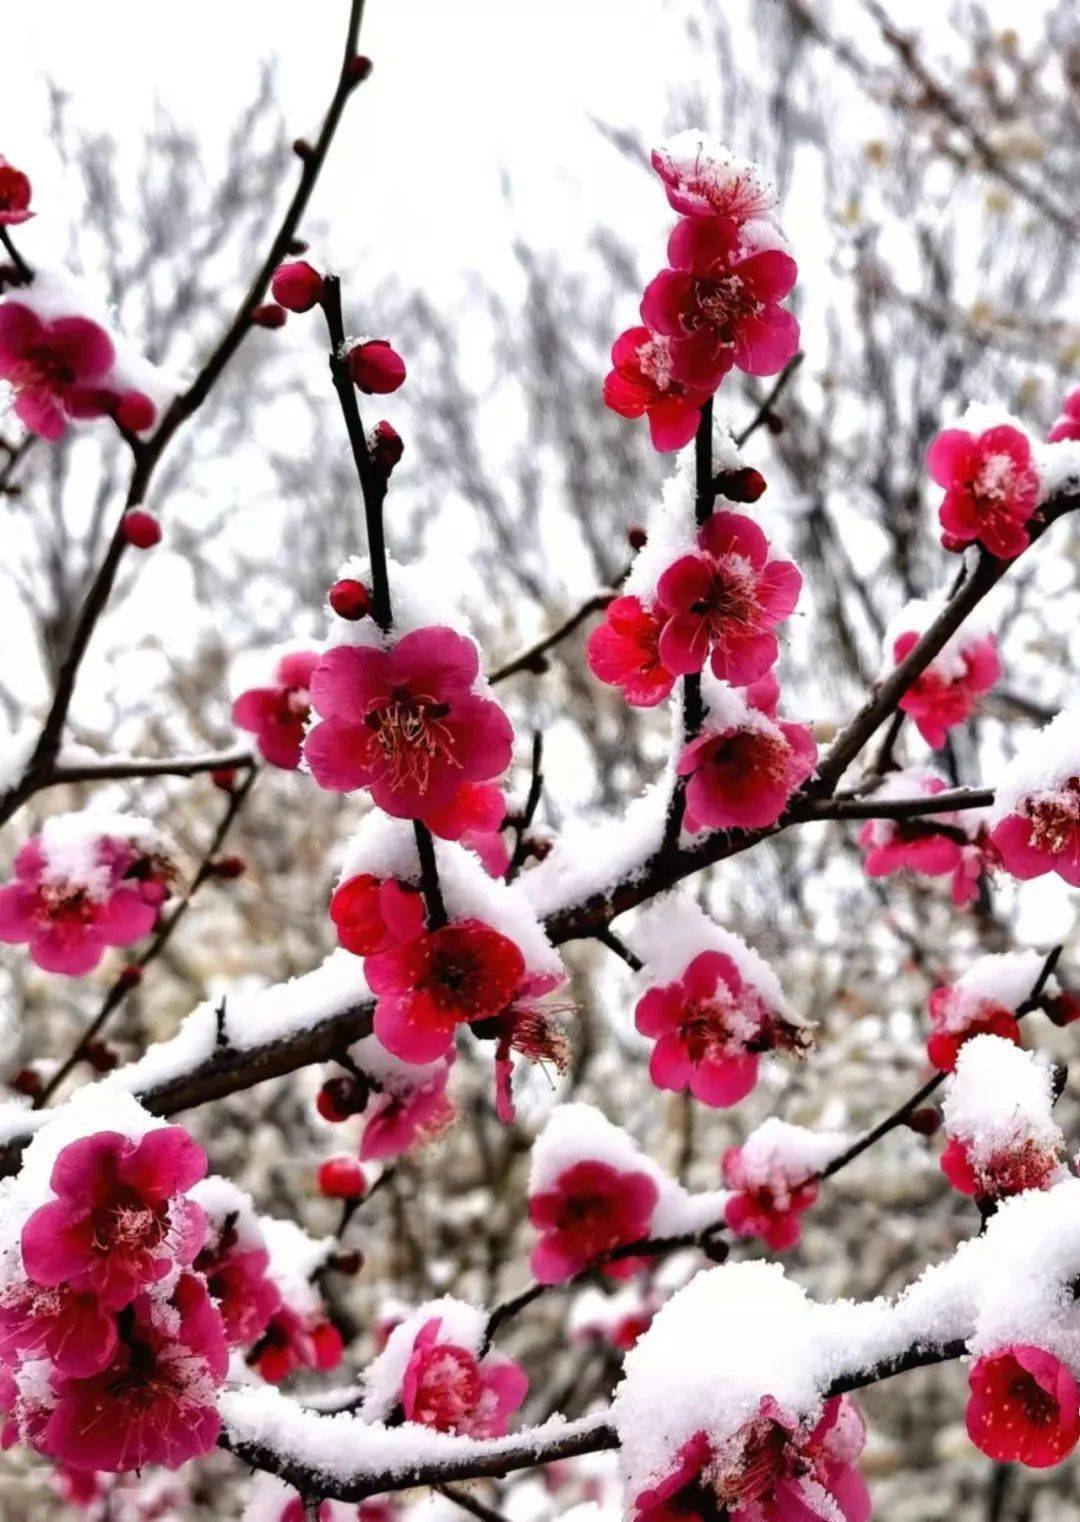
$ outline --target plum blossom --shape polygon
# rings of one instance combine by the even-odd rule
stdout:
[[[1049,1064],[995,1034],[977,1034],[966,1041],[959,1052],[943,1106],[943,1118],[947,1144],[940,1160],[941,1169],[955,1189],[974,1198],[984,1209],[1008,1197],[1032,1190],[1047,1190],[1062,1177],[1064,1139],[1052,1116],[1053,1079]]]
[[[561,1017],[575,1007],[571,1003],[554,1001],[547,997],[566,980],[560,973],[527,974],[510,1002],[498,1015],[484,1022],[473,1022],[474,1034],[495,1040],[496,1115],[503,1124],[511,1124],[516,1114],[512,1092],[513,1057],[515,1053],[534,1063],[549,1063],[560,1074],[566,1067],[570,1050]]]
[[[184,1272],[166,1303],[142,1293],[132,1302],[130,1318],[111,1364],[104,1370],[84,1380],[61,1375],[54,1381],[56,1400],[41,1438],[42,1450],[74,1469],[119,1473],[157,1463],[172,1469],[210,1450],[221,1430],[215,1395],[227,1372],[228,1357],[222,1322],[200,1278]]]
[[[973,811],[945,811],[904,819],[881,818],[867,821],[859,835],[866,875],[876,878],[903,872],[950,877],[953,902],[959,907],[976,897],[979,881],[987,863],[983,824]],[[947,789],[944,780],[927,768],[911,768],[889,774],[873,796],[886,802],[894,798],[930,797]]]
[[[949,730],[967,720],[976,709],[978,699],[992,688],[1002,675],[994,636],[962,628],[922,673],[910,684],[899,702],[899,708],[913,718],[922,737],[932,748],[939,749],[946,744]],[[890,626],[897,633],[892,641],[892,658],[898,666],[917,644],[933,610],[928,604],[911,604]],[[909,620],[912,627],[902,627]]]
[[[267,1382],[278,1384],[300,1369],[328,1370],[336,1367],[342,1358],[343,1344],[340,1331],[319,1311],[304,1312],[284,1301],[272,1315],[259,1341],[247,1358]]]
[[[726,1149],[722,1161],[723,1182],[733,1191],[725,1206],[725,1222],[738,1236],[759,1237],[773,1251],[783,1251],[795,1245],[801,1234],[801,1214],[811,1207],[817,1198],[818,1186],[801,1159],[787,1155],[781,1147],[756,1148],[749,1144]]]
[[[812,1427],[789,1416],[770,1396],[762,1399],[757,1413],[726,1440],[714,1445],[704,1431],[696,1433],[677,1453],[673,1469],[657,1484],[639,1493],[634,1500],[633,1522],[675,1522],[675,1518],[706,1522],[720,1514],[736,1522],[866,1522],[870,1515],[869,1495],[855,1463],[865,1443],[865,1428],[859,1411],[847,1395],[827,1400],[820,1420]]]
[[[99,828],[93,814],[56,816],[46,822],[41,834],[28,840],[15,856],[15,881],[0,887],[0,941],[27,944],[31,958],[43,969],[78,978],[97,966],[108,947],[129,945],[151,931],[169,891],[172,867],[155,846],[141,840],[139,823],[103,816]]]
[[[691,129],[678,134],[651,152],[652,167],[664,183],[670,205],[680,215],[690,217],[720,217],[739,224],[769,216],[776,207],[776,192],[763,178],[757,166],[736,156],[720,143],[708,140],[699,130]]]
[[[350,877],[341,883],[332,896],[329,912],[342,946],[357,955],[366,956],[387,951],[420,935],[425,927],[425,912],[423,898],[417,887],[391,879],[380,879],[370,873],[360,873]]]
[[[59,1373],[82,1378],[98,1372],[111,1362],[117,1343],[116,1321],[93,1292],[78,1293],[65,1284],[44,1287],[28,1279],[15,1278],[0,1288],[0,1359],[7,1360],[36,1356],[49,1358]]]
[[[194,1270],[202,1276],[221,1316],[227,1343],[231,1347],[248,1348],[263,1334],[272,1316],[281,1305],[282,1295],[270,1272],[270,1256],[251,1209],[235,1208],[232,1198],[227,1199],[225,1213],[211,1209],[213,1200],[196,1187],[195,1197],[205,1208],[208,1226],[206,1242],[194,1262]]]
[[[1062,402],[1060,413],[1049,432],[1048,439],[1051,443],[1073,440],[1080,440],[1080,388],[1068,394]]]
[[[990,1034],[1020,1046],[1018,1010],[1025,1004],[1042,973],[1043,959],[1037,951],[1026,950],[985,956],[975,960],[957,981],[935,988],[929,998],[929,1014],[932,1031],[927,1044],[927,1052],[932,1063],[942,1072],[952,1072],[962,1046],[977,1035]]]
[[[27,175],[0,155],[0,226],[20,225],[35,214],[29,209],[32,194],[31,183]]]
[[[627,330],[617,338],[612,348],[612,369],[605,378],[603,392],[605,404],[622,417],[632,418],[647,417],[653,447],[662,453],[682,449],[694,436],[700,422],[702,408],[712,391],[712,386],[687,386],[673,374],[672,338],[641,325]]]
[[[698,553],[679,558],[662,573],[657,586],[658,606],[667,616],[659,637],[659,657],[667,671],[679,676],[700,671],[708,658],[715,677],[745,687],[764,675],[775,663],[779,652],[774,629],[795,610],[802,579],[792,562],[770,558],[769,542],[757,523],[744,515],[725,511],[714,513],[698,532]]]
[[[655,1086],[677,1092],[687,1088],[701,1102],[714,1107],[729,1107],[745,1097],[756,1085],[760,1052],[769,1020],[760,991],[744,980],[733,958],[717,950],[704,950],[692,959],[679,979],[660,987],[650,987],[639,999],[634,1016],[638,1032],[655,1041],[648,1070]]]
[[[1031,1345],[1015,1343],[977,1359],[968,1375],[971,1392],[966,1413],[967,1432],[977,1449],[998,1462],[1019,1462],[1035,1469],[1058,1464],[1073,1451],[1080,1436],[1080,1392],[1071,1370],[1052,1353]]]
[[[433,834],[443,839],[459,842],[477,855],[490,876],[503,878],[510,863],[510,854],[500,831],[507,815],[506,801],[500,787],[490,783],[462,783],[447,805],[427,815],[427,823]]]
[[[779,248],[759,245],[728,218],[686,218],[679,221],[669,237],[667,267],[646,286],[641,305],[642,320],[651,331],[670,338],[671,373],[683,386],[713,391],[733,365],[751,375],[772,375],[784,368],[798,350],[799,326],[792,314],[778,304],[792,291],[798,273],[795,261]]]
[[[532,1272],[542,1284],[555,1284],[567,1281],[602,1256],[646,1237],[658,1197],[657,1185],[648,1173],[636,1170],[620,1170],[603,1161],[583,1157],[560,1172],[548,1186],[530,1195],[529,1219],[542,1235],[531,1255]],[[630,1256],[604,1262],[603,1271],[611,1277],[624,1278],[638,1271],[643,1260]]]
[[[401,1402],[406,1419],[439,1431],[477,1438],[504,1436],[509,1417],[522,1403],[528,1387],[528,1380],[518,1363],[491,1355],[478,1358],[470,1349],[442,1337],[442,1320],[438,1316],[427,1320],[417,1333],[402,1381]]]
[[[637,596],[623,596],[614,599],[607,608],[604,621],[590,634],[586,651],[590,670],[601,681],[621,688],[627,702],[636,707],[654,707],[670,695],[676,679],[660,659],[659,640],[665,621],[656,610],[647,610]]]
[[[1010,425],[999,425],[976,435],[962,429],[948,429],[938,435],[930,446],[927,463],[932,479],[947,490],[938,511],[943,533],[942,542],[946,549],[957,550],[976,540],[991,554],[1008,561],[1022,552],[1030,544],[1029,524],[1038,504],[1039,480],[1032,458],[1030,442],[1024,434]]]
[[[317,782],[332,792],[368,788],[375,803],[394,817],[425,819],[450,804],[461,784],[487,781],[501,774],[509,764],[513,737],[510,723],[496,702],[472,692],[480,671],[476,644],[450,629],[438,626],[412,630],[388,650],[339,646],[325,653],[311,680],[312,704],[321,718],[306,738],[305,755]]]
[[[364,1129],[360,1146],[361,1161],[375,1161],[397,1156],[418,1144],[431,1140],[442,1132],[453,1120],[454,1110],[446,1091],[448,1077],[454,1054],[451,1050],[436,1067],[433,1073],[414,1085],[405,1083],[385,1084],[381,1091],[373,1094],[364,1113]]]
[[[312,675],[321,658],[316,651],[294,651],[283,655],[276,664],[271,682],[266,686],[251,688],[241,693],[233,703],[232,718],[237,727],[254,734],[259,751],[265,761],[282,769],[295,770],[299,767],[306,724],[311,710],[310,688]]]
[[[10,298],[0,304],[0,380],[6,381],[15,393],[14,412],[30,431],[52,442],[62,438],[71,420],[94,418],[108,414],[115,404],[115,396],[103,384],[114,364],[115,349],[107,332],[84,316],[65,316],[46,321],[27,305]]]
[[[137,1140],[117,1132],[98,1132],[68,1144],[58,1153],[49,1182],[55,1198],[32,1212],[22,1231],[22,1257],[27,1274],[41,1287],[65,1285],[73,1291],[95,1294],[106,1309],[118,1310],[129,1304],[141,1289],[165,1279],[176,1264],[191,1265],[205,1238],[205,1220],[200,1207],[184,1195],[206,1172],[206,1155],[180,1126],[155,1129]]]
[[[989,845],[1009,874],[1024,881],[1054,871],[1072,886],[1080,886],[1080,755],[1077,744],[1077,713],[1075,708],[1063,710],[1048,726],[1026,739],[1001,775],[989,821]]]
[[[513,941],[477,919],[461,919],[365,959],[365,976],[376,999],[374,1031],[382,1045],[406,1063],[432,1062],[447,1052],[458,1024],[485,1020],[502,1013],[520,988],[525,974],[525,960]]]
[[[684,748],[677,762],[677,775],[687,778],[685,826],[691,833],[702,829],[765,828],[778,821],[793,793],[814,773],[818,751],[807,726],[769,718],[743,703],[735,707],[727,705],[707,719],[704,731]]]

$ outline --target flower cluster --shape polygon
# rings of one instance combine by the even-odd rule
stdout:
[[[215,1400],[228,1360],[225,1326],[202,1275],[193,1268],[207,1235],[203,1212],[188,1192],[205,1171],[206,1157],[181,1127],[163,1127],[135,1137],[113,1131],[96,1131],[59,1149],[49,1176],[50,1199],[31,1211],[22,1227],[18,1267],[0,1287],[0,1400],[6,1413],[8,1433],[74,1470],[118,1472],[157,1463],[173,1468],[211,1448],[220,1428]]]
[[[800,339],[797,321],[781,304],[793,288],[798,273],[773,217],[777,198],[755,169],[693,131],[682,133],[651,156],[679,219],[668,241],[668,265],[648,283],[641,304],[642,325],[629,329],[616,340],[612,353],[613,368],[604,384],[605,404],[624,417],[648,417],[654,447],[662,451],[682,448],[694,436],[703,406],[733,366],[753,375],[775,375],[794,357]]]
[[[924,671],[907,687],[898,707],[911,716],[926,743],[937,750],[946,744],[949,730],[966,721],[975,711],[978,699],[990,690],[1000,678],[1001,668],[994,636],[972,625],[970,619],[946,644]],[[918,600],[907,604],[893,619],[886,634],[886,654],[896,666],[911,652],[940,609],[930,602]]]
[[[797,1420],[769,1397],[762,1398],[757,1412],[730,1437],[715,1445],[704,1430],[694,1435],[679,1451],[673,1468],[656,1484],[636,1494],[632,1522],[669,1522],[672,1517],[708,1522],[719,1514],[740,1522],[804,1522],[866,1522],[870,1514],[869,1494],[855,1463],[865,1444],[865,1424],[851,1397],[843,1396],[826,1401],[821,1418],[813,1425]]]
[[[171,889],[173,869],[153,828],[141,819],[87,813],[54,816],[19,850],[14,863],[15,881],[0,887],[0,941],[26,944],[33,961],[43,969],[79,978],[96,968],[108,947],[128,945],[150,932]]]

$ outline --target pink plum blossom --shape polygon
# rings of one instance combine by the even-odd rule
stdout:
[[[971,1392],[965,1418],[969,1437],[979,1450],[999,1463],[1019,1462],[1029,1467],[1045,1469],[1060,1462],[1072,1452],[1080,1438],[1080,1392],[1071,1370],[1055,1355],[1032,1345],[1013,1344],[977,1359],[968,1375]]]
[[[954,1069],[960,1049],[964,1043],[977,1035],[987,1034],[999,1036],[1020,1046],[1020,1031],[1015,1011],[988,997],[972,999],[965,996],[965,991],[952,985],[944,985],[933,990],[929,1002],[929,1014],[933,1031],[927,1042],[927,1052],[930,1060],[939,1071],[950,1072]]]
[[[443,839],[460,842],[478,856],[490,876],[503,877],[509,865],[510,855],[500,831],[507,814],[506,801],[500,787],[491,783],[463,783],[445,806],[428,815],[427,822],[433,834]]]
[[[425,914],[423,898],[418,888],[392,879],[381,879],[368,872],[348,877],[335,891],[330,902],[330,916],[336,928],[340,945],[357,955],[368,956],[385,951],[416,938],[425,929]]]
[[[677,764],[678,775],[687,778],[685,827],[693,833],[701,829],[766,828],[778,821],[793,793],[812,775],[817,763],[817,750],[809,729],[798,724],[761,718],[761,722],[738,722],[720,729],[708,729],[683,749]]]
[[[990,1204],[1030,1190],[1047,1189],[1057,1178],[1061,1160],[1057,1149],[1039,1137],[1019,1135],[1010,1144],[1000,1146],[987,1155],[981,1151],[977,1154],[969,1143],[958,1137],[950,1137],[940,1159],[941,1170],[956,1190],[980,1202]]]
[[[336,1327],[319,1313],[306,1314],[283,1302],[272,1316],[261,1338],[247,1359],[269,1383],[279,1383],[300,1369],[330,1370],[339,1364],[343,1350],[343,1341]]]
[[[659,638],[659,656],[666,670],[678,676],[700,671],[708,658],[715,676],[736,686],[746,686],[763,676],[775,663],[779,652],[774,629],[795,610],[802,579],[794,564],[784,560],[771,560],[767,537],[753,520],[735,512],[714,513],[698,532],[699,552],[679,558],[661,574],[657,587],[658,605],[667,617]]]
[[[1053,871],[1073,887],[1080,886],[1080,775],[1061,779],[1056,787],[1036,790],[1021,798],[1015,808],[1001,819],[990,831],[990,845],[1006,871],[1018,879],[1028,880]]]
[[[674,685],[674,675],[664,666],[659,653],[659,639],[665,620],[654,611],[648,611],[635,595],[614,598],[607,608],[604,621],[591,634],[586,647],[587,659],[591,671],[601,682],[620,687],[627,702],[636,707],[653,707],[669,696]]]
[[[1062,403],[1060,413],[1047,436],[1051,443],[1080,440],[1080,389],[1076,389],[1067,395]]]
[[[899,703],[900,709],[913,717],[924,740],[935,749],[946,745],[949,730],[968,719],[976,709],[978,698],[990,690],[1002,675],[994,636],[975,637],[961,646],[956,657],[957,670],[952,670],[940,663],[933,663],[909,685]],[[918,642],[920,635],[912,631],[902,634],[895,642],[892,656],[898,665]]]
[[[407,633],[389,650],[340,646],[325,653],[310,682],[313,705],[322,720],[309,733],[304,750],[316,782],[332,792],[368,788],[375,803],[395,817],[426,819],[448,805],[463,783],[488,781],[502,773],[510,762],[513,734],[508,720],[498,704],[471,691],[480,673],[476,644],[446,627],[429,627]]]
[[[35,1210],[22,1229],[22,1256],[27,1275],[42,1287],[66,1285],[74,1291],[94,1293],[107,1309],[118,1310],[130,1303],[141,1289],[167,1277],[175,1264],[189,1265],[199,1252],[206,1232],[202,1210],[182,1194],[206,1173],[206,1155],[180,1126],[153,1129],[137,1141],[117,1132],[98,1132],[68,1144],[58,1155],[49,1181],[56,1198]]]
[[[652,151],[650,163],[663,182],[670,206],[682,216],[702,218],[719,217],[739,224],[769,216],[776,207],[776,193],[763,179],[755,166],[736,157],[721,145],[707,141],[700,133],[690,129]]]
[[[385,1087],[371,1098],[364,1112],[364,1129],[360,1146],[361,1161],[382,1160],[400,1155],[416,1145],[433,1139],[449,1125],[454,1115],[453,1105],[446,1092],[449,1070],[455,1054],[451,1050],[434,1073],[415,1086],[398,1085]]]
[[[479,1027],[473,1023],[473,1033],[495,1039],[496,1115],[503,1124],[511,1124],[516,1114],[512,1091],[513,1054],[517,1053],[533,1063],[548,1063],[558,1072],[564,1072],[568,1061],[569,1047],[561,1016],[575,1006],[568,1003],[557,1003],[547,997],[565,981],[564,974],[527,974],[510,1002],[499,1014]]]
[[[673,373],[672,338],[638,325],[627,330],[616,339],[612,349],[612,369],[605,378],[603,394],[606,405],[621,416],[631,418],[647,417],[653,446],[661,453],[682,449],[694,436],[700,422],[702,406],[714,388],[684,385]]]
[[[668,244],[669,265],[646,286],[641,305],[642,320],[651,331],[669,337],[672,375],[686,386],[712,392],[733,365],[751,375],[772,375],[784,368],[798,350],[799,326],[793,315],[778,304],[790,293],[797,277],[797,264],[788,254],[775,247],[760,247],[745,241],[736,223],[726,218],[684,218],[673,229]]]
[[[107,332],[85,317],[71,316],[44,321],[29,307],[11,298],[0,304],[0,380],[8,382],[15,394],[14,412],[30,431],[52,442],[63,437],[70,420],[105,416],[115,404],[116,397],[102,386],[115,361],[115,349]]]
[[[237,727],[254,734],[259,751],[265,761],[281,769],[294,770],[299,766],[303,739],[311,705],[309,690],[313,673],[321,657],[315,651],[298,651],[286,654],[278,661],[271,684],[247,690],[238,696],[233,705],[232,718]]]
[[[945,548],[960,549],[975,540],[998,559],[1010,560],[1026,549],[1030,541],[1028,525],[1037,507],[1040,481],[1033,464],[1030,444],[1026,436],[1011,426],[1001,424],[976,436],[962,429],[945,430],[934,439],[928,454],[928,469],[935,483],[947,489],[939,510]]]
[[[713,1107],[729,1107],[745,1097],[756,1084],[765,1010],[759,992],[744,981],[734,961],[721,951],[705,950],[692,959],[681,978],[665,986],[649,988],[638,1001],[634,1019],[639,1032],[655,1041],[648,1071],[655,1086],[677,1092],[688,1088],[695,1098]]]
[[[14,1279],[0,1289],[0,1359],[43,1357],[50,1359],[59,1373],[81,1378],[97,1373],[111,1362],[118,1341],[115,1317],[103,1307],[95,1293],[78,1293],[63,1283],[46,1287],[25,1279]]]
[[[241,1242],[235,1223],[227,1218],[211,1226],[208,1239],[194,1262],[194,1270],[202,1275],[221,1316],[227,1343],[231,1347],[248,1348],[263,1334],[272,1316],[280,1307],[282,1298],[280,1290],[270,1275],[270,1258],[264,1246]]]
[[[623,1171],[599,1160],[583,1159],[564,1169],[548,1187],[530,1196],[529,1219],[542,1235],[531,1256],[532,1272],[541,1283],[552,1284],[566,1282],[603,1255],[646,1237],[658,1197],[657,1185],[647,1173],[635,1170]],[[603,1263],[604,1272],[613,1277],[627,1277],[640,1269],[641,1259],[624,1257]]]
[[[817,1181],[807,1177],[806,1169],[779,1155],[772,1155],[764,1167],[755,1166],[738,1146],[725,1150],[722,1162],[723,1182],[734,1192],[725,1205],[725,1222],[739,1236],[760,1238],[774,1251],[786,1250],[798,1242],[801,1232],[800,1215],[814,1204],[818,1193]]]
[[[509,1416],[522,1404],[529,1382],[519,1364],[490,1355],[478,1359],[473,1352],[452,1342],[440,1340],[441,1320],[436,1316],[425,1323],[416,1336],[402,1382],[402,1406],[406,1419],[437,1430],[475,1438],[490,1438],[505,1435]]]

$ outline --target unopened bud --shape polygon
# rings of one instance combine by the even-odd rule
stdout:
[[[347,362],[350,375],[357,388],[365,394],[389,394],[400,388],[406,377],[406,367],[403,359],[387,340],[374,339],[354,345],[348,352]]]
[[[905,1124],[915,1133],[925,1137],[931,1137],[939,1130],[942,1122],[940,1113],[936,1108],[928,1106],[918,1108],[912,1111],[906,1118]]]
[[[310,141],[302,137],[297,137],[292,144],[292,150],[297,157],[305,162],[310,159],[314,152],[314,149]]]
[[[366,55],[356,54],[349,60],[345,71],[348,81],[354,85],[361,83],[369,77],[373,68],[372,60]]]
[[[132,963],[123,967],[116,980],[115,987],[118,994],[125,994],[140,984],[143,978],[143,968],[137,964]]]
[[[371,612],[371,595],[367,588],[358,580],[346,578],[338,581],[331,588],[328,595],[328,600],[331,607],[338,616],[349,621],[359,621]]]
[[[279,265],[272,278],[271,291],[275,301],[292,312],[301,313],[312,309],[321,298],[324,286],[323,276],[307,261],[295,261]]]
[[[329,1079],[323,1083],[316,1098],[316,1108],[323,1119],[335,1123],[339,1123],[362,1111],[366,1107],[368,1096],[367,1086],[358,1081],[355,1077],[343,1075]]]
[[[208,873],[211,877],[225,881],[237,879],[244,874],[247,869],[247,865],[243,858],[237,855],[219,857],[209,863]]]
[[[33,1068],[24,1068],[13,1078],[11,1086],[15,1091],[26,1096],[35,1097],[41,1092],[43,1086],[41,1077]]]
[[[643,548],[647,542],[647,531],[641,526],[636,525],[629,528],[627,532],[627,539],[630,546],[633,550],[637,551]]]
[[[212,770],[210,774],[214,786],[225,793],[231,793],[235,785],[237,773],[235,767],[223,767]]]
[[[752,503],[757,501],[767,489],[767,484],[763,475],[754,468],[744,467],[735,470],[722,472],[716,477],[715,484],[718,493],[729,500],[744,503]]]
[[[387,420],[381,420],[375,426],[368,438],[368,442],[372,463],[384,481],[388,480],[393,470],[400,461],[404,451],[404,443],[397,431]]]
[[[283,307],[275,303],[265,303],[254,308],[251,314],[253,324],[268,329],[277,329],[282,327],[287,319],[287,314]]]
[[[156,416],[157,410],[151,398],[139,391],[129,391],[122,394],[116,404],[114,415],[118,425],[132,433],[144,433],[153,426]]]
[[[97,1073],[106,1073],[116,1068],[119,1064],[120,1059],[117,1053],[102,1040],[98,1039],[90,1042],[86,1047],[85,1056],[88,1063]]]
[[[156,517],[142,509],[132,509],[125,513],[121,522],[121,531],[126,542],[138,549],[146,550],[159,543],[162,537],[162,531]]]

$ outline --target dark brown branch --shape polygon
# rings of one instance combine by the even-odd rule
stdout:
[[[6,226],[0,224],[0,243],[10,259],[14,272],[14,277],[8,276],[9,283],[20,284],[28,284],[33,282],[35,272],[19,251]],[[4,287],[0,283],[0,291]]]
[[[796,353],[777,377],[768,393],[759,405],[756,412],[750,422],[735,438],[736,447],[741,450],[757,430],[767,421],[774,409],[777,402],[803,361],[805,356],[801,351]]]
[[[593,595],[550,634],[544,637],[489,674],[489,683],[496,684],[521,671],[536,671],[538,664],[546,653],[571,635],[594,613],[605,610],[619,594],[617,590],[606,590]],[[628,566],[617,580],[617,585],[621,585],[630,571]]]
[[[543,793],[544,779],[542,767],[543,755],[543,733],[537,730],[533,732],[531,762],[530,785],[525,805],[519,817],[513,821],[515,832],[515,843],[506,874],[507,881],[513,881],[520,871],[528,854],[527,833],[533,822]]]
[[[237,750],[190,757],[178,756],[160,759],[148,758],[109,758],[55,767],[40,787],[50,787],[65,784],[147,778],[163,776],[191,777],[213,771],[248,770],[257,763],[249,750]]]

